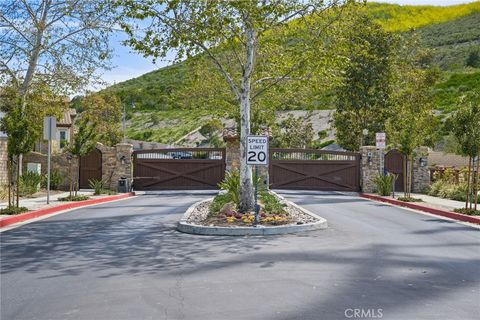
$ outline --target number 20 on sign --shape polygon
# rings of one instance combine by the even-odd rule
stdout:
[[[268,136],[247,136],[247,165],[255,165],[257,166],[262,165],[268,165]]]

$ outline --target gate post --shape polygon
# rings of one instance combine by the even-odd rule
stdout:
[[[361,172],[361,191],[367,193],[372,193],[376,191],[376,186],[374,182],[374,178],[379,174],[380,166],[380,157],[375,146],[360,146],[361,162],[360,168]]]
[[[226,172],[228,172],[239,169],[240,161],[240,152],[239,148],[240,148],[239,138],[235,128],[225,128],[223,131],[223,139],[226,144],[225,161],[226,167]]]
[[[414,192],[424,192],[430,184],[430,171],[428,165],[428,147],[420,147],[415,150],[415,155],[413,165],[412,190]]]
[[[118,181],[121,177],[127,178],[131,186],[133,174],[132,156],[133,150],[133,145],[128,143],[120,143],[115,145],[116,151],[116,167],[114,175],[113,183],[116,190]]]

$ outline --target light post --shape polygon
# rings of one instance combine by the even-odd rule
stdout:
[[[365,129],[362,130],[361,142],[360,146],[361,148],[364,144],[367,136],[369,132],[369,130],[365,128]]]
[[[123,134],[123,142],[125,142],[126,136],[126,104],[124,104],[123,107],[122,128]],[[132,103],[132,109],[135,109],[135,105],[136,104]]]

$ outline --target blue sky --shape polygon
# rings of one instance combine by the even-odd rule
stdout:
[[[133,52],[128,48],[121,45],[121,41],[126,37],[121,33],[117,33],[110,38],[111,44],[114,49],[114,57],[112,61],[114,68],[109,71],[105,71],[102,76],[103,80],[109,84],[113,84],[137,77],[141,75],[169,64],[168,62],[160,61],[153,65],[151,58],[145,58],[141,55]],[[449,5],[472,2],[467,0],[379,0],[375,2],[385,2],[406,5],[440,5],[444,6]]]

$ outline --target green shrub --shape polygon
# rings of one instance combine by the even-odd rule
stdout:
[[[225,190],[229,197],[231,202],[232,202],[238,207],[240,203],[240,175],[238,170],[228,172],[224,180],[220,183],[219,182],[219,187],[223,190]]]
[[[393,184],[395,180],[395,175],[391,174],[384,175],[382,174],[378,174],[374,179],[374,183],[376,184],[377,192],[380,196],[389,196],[391,193],[393,188]]]
[[[480,216],[480,210],[469,209],[463,208],[457,208],[453,210],[455,211],[453,212],[469,215],[473,215]]]
[[[218,195],[214,198],[210,207],[210,213],[218,213],[220,210],[225,204],[233,202],[230,194],[228,193],[223,193],[225,194],[220,194]]]
[[[438,180],[436,181],[430,185],[429,189],[427,193],[427,194],[431,196],[438,196],[441,189],[445,183],[441,180]]]
[[[70,196],[59,198],[58,197],[58,201],[82,201],[87,200],[90,198],[87,196],[83,195],[80,195],[76,196]]]
[[[53,190],[58,190],[60,185],[62,184],[64,180],[64,176],[58,171],[56,170],[52,170],[50,176],[50,189]],[[46,174],[42,176],[42,188],[47,188],[47,176]]]
[[[265,211],[266,212],[270,214],[282,214],[286,213],[284,209],[284,205],[273,195],[266,190],[262,190],[260,193],[259,197]]]
[[[443,180],[438,180],[433,183],[430,187],[428,193],[430,195],[453,200],[462,201],[466,200],[466,183],[455,184],[451,182],[447,182],[450,180],[445,180],[441,179]]]
[[[20,195],[23,196],[29,196],[39,191],[42,180],[42,175],[38,174],[39,173],[32,172],[26,171],[28,172],[24,172],[20,178]]]
[[[398,199],[399,201],[408,202],[423,202],[423,200],[418,198],[408,197],[399,197]]]
[[[5,215],[14,215],[29,211],[29,209],[25,207],[6,207],[8,208],[0,209],[0,214]]]
[[[103,180],[95,179],[91,179],[90,178],[89,183],[90,188],[94,189],[94,195],[100,195],[104,189],[105,182]]]
[[[0,184],[0,200],[3,200],[7,198],[8,196],[8,184]]]

